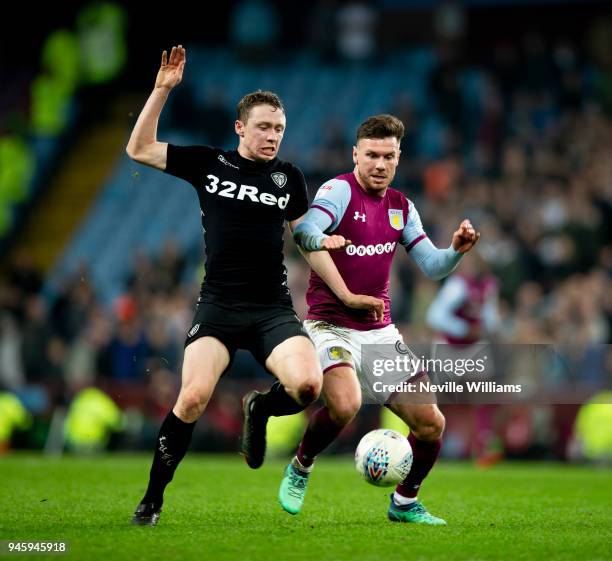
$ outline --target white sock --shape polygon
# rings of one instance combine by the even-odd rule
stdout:
[[[297,457],[298,456],[295,456],[292,461],[293,465],[299,470],[307,473],[311,472],[314,466],[314,462],[311,466],[307,467],[303,466]]]
[[[398,505],[399,506],[403,506],[411,504],[417,501],[417,497],[411,498],[405,497],[396,492],[394,492],[393,499],[394,503]]]

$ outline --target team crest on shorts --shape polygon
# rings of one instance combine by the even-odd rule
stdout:
[[[200,323],[198,323],[193,326],[188,333],[188,337],[192,337],[198,332],[200,325]]]
[[[275,172],[271,174],[271,177],[275,184],[280,188],[284,187],[287,181],[287,175],[281,172]]]
[[[396,230],[402,230],[404,227],[403,211],[396,209],[388,209],[388,213],[390,225]]]
[[[335,361],[345,361],[350,362],[351,358],[350,353],[341,347],[335,346],[327,348],[327,353],[330,360]]]

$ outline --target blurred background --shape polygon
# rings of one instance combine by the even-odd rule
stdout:
[[[245,93],[259,88],[275,90],[285,101],[288,125],[280,156],[303,167],[312,196],[322,181],[352,169],[351,150],[357,125],[372,113],[394,113],[407,126],[395,185],[416,204],[428,234],[436,244],[445,248],[461,217],[469,217],[482,234],[477,253],[460,266],[463,277],[488,282],[466,317],[472,337],[504,343],[579,343],[583,351],[573,359],[585,376],[581,394],[569,405],[443,406],[448,421],[442,454],[449,458],[476,458],[483,466],[505,457],[600,461],[612,459],[612,406],[590,404],[611,370],[612,287],[612,7],[609,2],[575,1],[467,0],[461,3],[429,0],[325,1],[241,0],[190,8],[107,2],[67,2],[36,6],[37,18],[27,17],[31,6],[16,6],[17,18],[1,23],[0,94],[0,451],[35,449],[48,452],[151,449],[161,421],[178,394],[183,345],[203,275],[203,245],[197,197],[190,185],[131,162],[124,152],[129,133],[153,85],[162,50],[182,42],[188,57],[183,83],[173,91],[160,121],[159,140],[235,148],[235,104]],[[194,434],[193,450],[236,451],[241,427],[240,397],[247,388],[268,386],[271,379],[248,354],[238,353],[229,376],[225,376]],[[393,317],[408,343],[425,343],[446,336],[443,311],[431,312],[442,283],[426,280],[400,250],[394,266],[391,287]],[[365,407],[331,450],[348,453],[365,430],[394,424],[375,407]],[[304,317],[308,268],[286,235],[286,259],[296,311]],[[287,454],[298,441],[306,414],[272,422],[271,453]],[[26,19],[27,30],[12,23]]]

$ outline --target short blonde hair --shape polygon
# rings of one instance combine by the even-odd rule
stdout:
[[[236,108],[237,112],[237,118],[244,123],[246,123],[251,109],[258,105],[269,105],[283,112],[285,112],[283,104],[278,95],[270,91],[257,90],[257,91],[247,94],[239,101]]]

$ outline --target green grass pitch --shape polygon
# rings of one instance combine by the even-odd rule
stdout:
[[[64,557],[81,560],[180,560],[285,561],[500,560],[612,560],[612,470],[578,466],[505,463],[483,471],[467,463],[438,463],[423,487],[421,498],[431,512],[447,519],[449,526],[437,528],[391,523],[386,518],[389,490],[372,487],[361,481],[350,458],[320,459],[311,479],[304,509],[298,517],[285,514],[277,503],[277,490],[285,462],[269,461],[258,471],[249,470],[240,457],[188,454],[167,491],[161,521],[156,528],[130,526],[129,518],[144,490],[150,461],[150,455],[110,455],[92,458],[44,459],[38,456],[15,454],[0,458],[0,539],[24,541],[69,541],[70,552]]]

